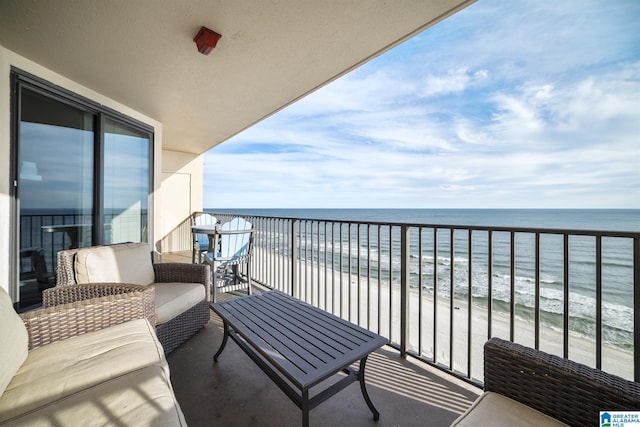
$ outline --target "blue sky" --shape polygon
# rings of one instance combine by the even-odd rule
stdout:
[[[204,208],[640,208],[640,0],[567,1],[531,0],[507,1],[481,0],[206,153]]]

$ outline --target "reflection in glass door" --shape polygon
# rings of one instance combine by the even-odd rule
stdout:
[[[94,115],[22,87],[20,95],[17,183],[17,192],[19,203],[20,232],[19,237],[20,299],[22,307],[41,301],[41,290],[54,285],[55,257],[58,250],[92,245],[94,185]]]
[[[139,242],[148,240],[147,219],[150,182],[149,164],[150,158],[150,135],[107,118],[104,121],[104,191],[103,204],[105,224],[103,231],[103,243]]]

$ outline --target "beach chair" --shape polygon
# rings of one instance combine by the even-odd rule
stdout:
[[[209,245],[208,234],[192,233],[193,240],[192,251],[192,263],[201,263],[202,261],[203,254],[206,253]],[[217,223],[217,218],[211,214],[205,213],[200,213],[195,216],[193,222],[193,226],[215,226]]]
[[[251,259],[254,230],[252,224],[241,218],[235,218],[219,226],[209,236],[209,245],[207,251],[203,254],[202,261],[211,265],[212,275],[212,288],[213,301],[217,302],[217,294],[247,288],[249,296],[251,292]]]

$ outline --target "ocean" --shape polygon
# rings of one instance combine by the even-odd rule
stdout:
[[[555,210],[551,209],[205,209],[209,211],[244,215],[289,218],[438,225],[515,227],[574,230],[640,232],[640,210],[580,209]],[[602,238],[602,292],[603,341],[625,351],[633,348],[633,240],[619,238]],[[570,240],[569,265],[569,327],[572,334],[595,340],[596,293],[595,288],[595,238],[586,236],[572,236]],[[562,235],[542,235],[540,245],[540,311],[542,325],[559,331],[563,330],[564,292]],[[454,239],[454,294],[456,299],[466,300],[471,290],[474,305],[485,308],[488,304],[487,234],[474,233],[472,249],[472,278],[470,287],[468,276],[468,233],[456,231]],[[412,259],[410,284],[420,283],[427,295],[437,291],[439,296],[447,297],[451,295],[450,270],[452,264],[448,229],[438,233],[438,247],[437,262],[433,263],[433,233],[425,233],[423,239],[423,269],[418,269],[418,260]],[[535,293],[534,236],[530,234],[516,234],[515,300],[516,314],[521,319],[533,321],[535,314]],[[493,238],[492,301],[494,310],[507,314],[510,308],[511,279],[510,266],[510,233],[495,232]],[[393,252],[390,258],[387,250],[372,255],[371,262],[381,262],[380,280],[388,282],[389,272],[400,266],[399,236],[382,233],[381,241],[382,248],[391,247]],[[353,235],[351,254],[345,246],[338,248],[344,256],[357,257],[357,240]],[[320,234],[310,239],[320,246],[324,240],[323,231],[311,228],[310,233]],[[417,258],[416,238],[412,238],[411,257]],[[399,278],[391,274],[392,285],[398,285]],[[377,269],[372,269],[368,274],[377,279]],[[434,283],[434,268],[437,268],[437,283]],[[377,246],[375,232],[371,244]],[[360,260],[354,259],[353,265],[361,265]],[[320,251],[337,249],[320,247]],[[365,239],[361,239],[361,246],[367,244]]]

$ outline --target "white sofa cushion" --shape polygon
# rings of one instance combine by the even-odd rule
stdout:
[[[146,320],[138,319],[97,331],[84,334],[43,346],[30,351],[27,358],[15,375],[0,399],[0,422],[56,401],[102,382],[147,366],[157,365],[166,370],[168,377],[168,368],[162,347],[155,334],[155,330]]]
[[[26,359],[28,352],[28,334],[25,326],[21,318],[14,310],[11,299],[4,289],[0,286],[0,326],[3,330],[0,334],[0,396],[2,395],[12,378]]]
[[[567,425],[551,417],[525,405],[497,393],[489,392],[485,392],[478,398],[468,410],[457,419],[454,422],[451,426],[464,427],[490,426],[495,427],[510,427],[514,426],[525,427],[543,427],[566,426]]]
[[[82,249],[76,253],[74,266],[77,283],[121,283],[147,285],[153,283],[155,276],[148,243],[126,243],[114,245]]]
[[[181,314],[206,298],[206,291],[204,286],[200,283],[167,282],[165,283],[155,283],[155,298],[156,324],[163,324]]]
[[[184,416],[174,395],[168,375],[160,366],[149,366],[104,382],[55,402],[19,416],[11,422],[11,426],[48,427],[71,426],[104,426],[108,425],[127,426],[187,426]]]

